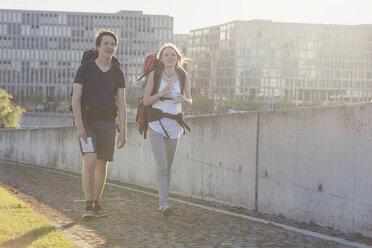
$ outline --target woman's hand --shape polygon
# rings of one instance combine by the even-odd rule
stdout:
[[[173,98],[174,102],[184,102],[186,99],[182,94],[178,93],[174,98],[174,100]]]
[[[173,83],[169,83],[162,91],[158,93],[160,97],[163,97],[169,93],[175,90],[175,85]]]

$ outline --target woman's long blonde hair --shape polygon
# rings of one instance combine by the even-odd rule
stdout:
[[[159,51],[157,57],[158,61],[159,60],[162,58],[164,50],[167,48],[171,48],[172,49],[176,52],[178,60],[177,58],[177,61],[176,68],[183,68],[183,65],[184,63],[189,61],[189,59],[184,57],[181,53],[179,49],[175,45],[171,43],[166,43],[168,44],[163,45]]]

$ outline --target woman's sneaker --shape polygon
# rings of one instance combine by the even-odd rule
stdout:
[[[166,205],[168,206],[165,206],[161,211],[162,215],[165,216],[169,216],[171,212],[171,210],[170,206]]]
[[[94,217],[95,216],[95,212],[93,207],[92,205],[88,205],[88,207],[87,205],[82,215],[82,218],[85,219],[89,219]]]
[[[163,207],[160,207],[156,210],[161,213],[163,209]]]
[[[100,205],[95,205],[93,209],[94,209],[94,216],[97,217],[104,217],[108,216],[107,212],[106,211],[102,209]]]

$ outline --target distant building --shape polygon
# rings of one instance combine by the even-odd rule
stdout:
[[[240,97],[244,99],[250,96],[256,98],[261,96],[270,107],[285,99],[299,103],[320,101],[326,104],[331,103],[361,101],[370,101],[372,97],[372,25],[332,25],[310,24],[280,23],[263,20],[254,20],[250,21],[235,21],[225,24],[190,31],[190,40],[189,55],[194,62],[190,65],[192,87],[196,92],[206,95],[214,99],[216,106],[223,108],[233,99]]]
[[[188,52],[189,42],[189,35],[187,34],[174,34],[173,37],[173,44],[174,44],[180,49],[183,54],[187,56]]]
[[[187,57],[189,56],[189,35],[187,34],[174,34],[173,37],[173,44],[177,46],[181,51],[184,56]],[[189,63],[185,63],[183,66],[186,70],[187,71],[189,71]]]
[[[119,44],[116,54],[126,74],[128,91],[137,90],[136,79],[141,75],[144,59],[147,55],[158,51],[162,44],[173,41],[173,18],[169,16],[157,15],[145,15],[140,11],[120,11],[116,13],[59,12],[51,11],[11,10],[0,9],[0,87],[4,88],[20,102],[25,101],[36,92],[41,92],[46,103],[58,98],[67,99],[72,86],[75,71],[78,67],[84,50],[95,47],[94,40],[96,32],[101,29],[108,29],[113,31],[118,35]]]

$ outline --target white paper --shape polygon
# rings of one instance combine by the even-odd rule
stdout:
[[[85,142],[83,138],[80,138],[80,141],[83,153],[90,152],[94,152],[94,149],[91,137],[88,137],[87,139],[88,143]]]

